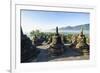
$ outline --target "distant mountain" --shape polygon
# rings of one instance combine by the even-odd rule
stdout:
[[[89,30],[89,24],[84,24],[82,25],[72,26],[68,26],[59,28],[59,30],[80,30],[82,27],[84,31],[85,30]]]

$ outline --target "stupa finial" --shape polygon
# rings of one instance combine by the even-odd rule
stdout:
[[[56,28],[56,34],[58,34],[58,25]]]
[[[83,27],[81,27],[81,35],[83,35]]]

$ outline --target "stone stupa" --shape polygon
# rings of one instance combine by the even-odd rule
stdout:
[[[50,36],[47,42],[47,44],[50,44],[52,41],[52,37]]]
[[[81,30],[81,33],[78,35],[77,40],[76,48],[82,50],[83,53],[89,53],[89,45],[87,44],[85,35],[83,33],[83,27]]]
[[[75,48],[77,44],[77,35],[72,35],[71,39],[71,43],[70,47],[73,48]]]
[[[59,56],[57,55],[61,55],[64,51],[64,47],[65,49],[64,42],[63,44],[62,39],[58,32],[58,27],[56,27],[56,33],[52,38],[52,42],[51,42],[49,47],[48,50],[49,54]]]
[[[22,27],[21,30],[21,63],[25,62],[29,62],[31,58],[32,59],[37,58],[35,57],[39,54],[39,50],[33,45],[32,46],[32,41],[26,36],[28,35],[23,34]]]
[[[35,34],[32,39],[32,44],[36,46],[37,44],[37,36]]]
[[[86,42],[86,38],[84,34],[83,33],[83,27],[81,31],[82,32],[78,35],[77,39],[77,43],[76,48],[88,48],[88,46]]]

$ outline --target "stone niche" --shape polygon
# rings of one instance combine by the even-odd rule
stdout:
[[[21,60],[22,64],[24,62],[30,62],[32,60],[30,59],[35,59],[39,53],[39,51],[33,44],[32,46],[32,42],[29,38],[29,37],[26,36],[28,35],[23,34],[22,27],[21,30]]]

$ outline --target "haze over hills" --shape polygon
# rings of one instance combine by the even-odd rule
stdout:
[[[89,24],[84,24],[82,25],[72,26],[68,26],[59,28],[59,30],[80,30],[82,27],[84,31],[85,30],[89,30]],[[56,29],[51,29],[54,30]]]

